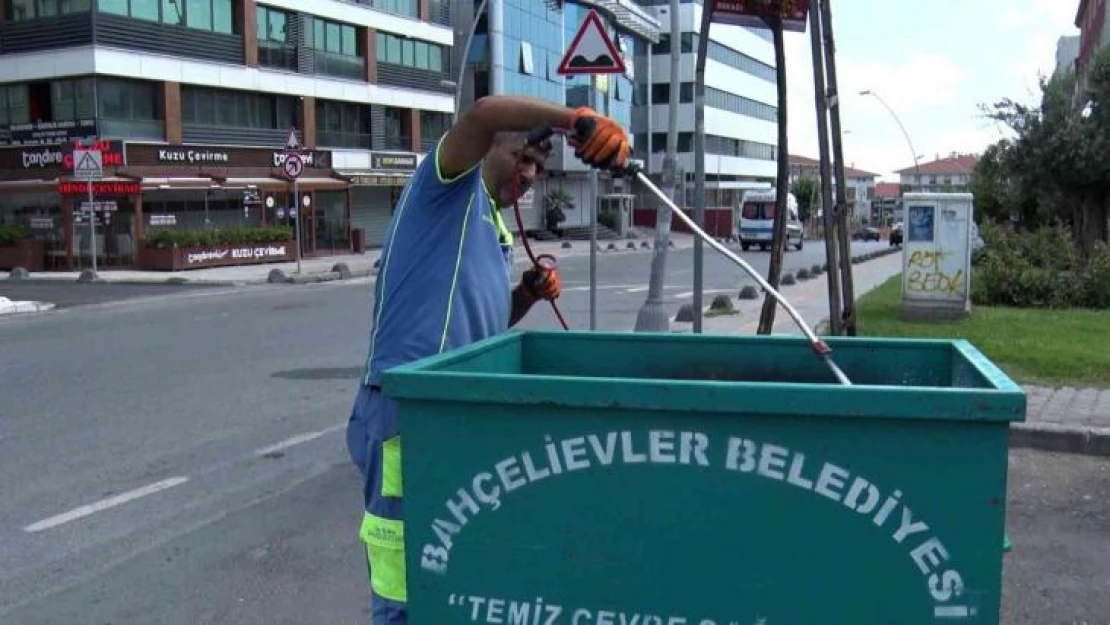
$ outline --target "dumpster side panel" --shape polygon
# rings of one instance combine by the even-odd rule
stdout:
[[[804,415],[789,419],[751,412],[737,404],[733,413],[702,413],[402,400],[401,422],[404,441],[406,545],[411,624],[488,623],[602,625],[706,625],[998,623],[1009,423],[895,419],[838,419]]]

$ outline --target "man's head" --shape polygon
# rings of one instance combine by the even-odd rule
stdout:
[[[538,146],[526,146],[527,132],[498,132],[483,161],[484,174],[487,185],[497,204],[501,208],[509,206],[532,187],[537,177],[543,173],[546,161],[551,151],[551,144],[548,140]],[[516,186],[514,195],[514,177]]]

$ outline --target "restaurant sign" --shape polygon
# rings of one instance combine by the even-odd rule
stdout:
[[[62,170],[73,171],[73,143],[65,143],[60,145],[48,145],[0,150],[0,169],[37,171],[42,170]],[[97,141],[89,148],[101,151],[103,167],[125,165],[123,143],[119,141]]]
[[[280,167],[286,158],[286,152],[282,150],[225,146],[207,146],[128,144],[126,150],[128,164],[134,166],[160,166],[175,165],[201,167],[242,167],[273,168]],[[330,152],[306,150],[301,153],[305,166],[322,169],[330,169],[332,161]]]
[[[141,191],[141,184],[137,182],[109,181],[92,182],[94,195],[139,195]],[[88,182],[59,182],[58,191],[61,195],[72,196],[83,196],[88,194]]]

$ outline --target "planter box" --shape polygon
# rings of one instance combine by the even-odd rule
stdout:
[[[32,272],[43,271],[45,267],[45,244],[41,241],[25,239],[14,242],[14,246],[0,246],[0,269],[10,270],[16,267],[22,267]]]
[[[177,271],[225,266],[262,264],[280,262],[289,262],[295,260],[295,241],[276,243],[205,246],[181,248],[141,248],[139,262],[139,269]]]

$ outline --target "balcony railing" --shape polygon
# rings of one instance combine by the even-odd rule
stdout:
[[[315,50],[315,73],[319,75],[325,75],[356,80],[364,80],[366,60],[361,57],[344,55]]]
[[[297,71],[297,55],[295,47],[277,42],[258,40],[258,62],[260,66],[283,69],[293,71]]]

